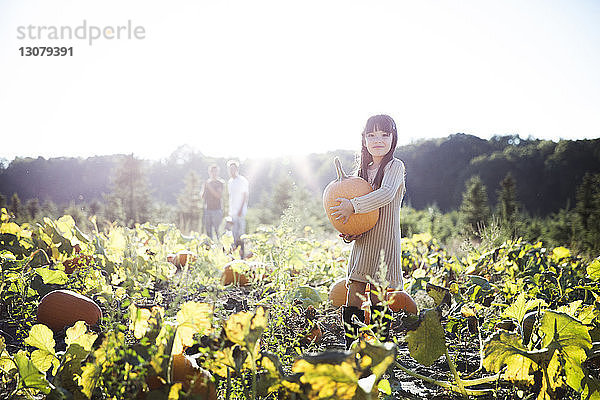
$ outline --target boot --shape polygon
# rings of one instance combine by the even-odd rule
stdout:
[[[345,338],[346,349],[348,350],[358,335],[359,329],[360,327],[352,321],[352,316],[356,315],[359,320],[363,322],[365,317],[365,312],[359,308],[355,306],[344,306],[342,307]]]
[[[384,341],[389,341],[390,331],[392,319],[392,315],[389,307],[379,306],[371,306],[371,324],[374,324],[373,332]]]

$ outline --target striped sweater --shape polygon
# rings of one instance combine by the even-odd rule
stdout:
[[[385,167],[381,187],[366,195],[350,199],[356,213],[366,213],[378,209],[380,210],[379,219],[373,228],[354,241],[348,266],[348,279],[357,281],[368,282],[367,275],[378,282],[382,254],[387,269],[386,280],[391,287],[402,287],[403,282],[402,275],[401,252],[400,208],[405,191],[405,171],[404,162],[394,157]]]

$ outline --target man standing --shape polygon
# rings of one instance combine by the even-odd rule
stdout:
[[[217,165],[213,164],[208,169],[209,178],[204,185],[202,191],[202,197],[204,200],[204,219],[207,236],[215,240],[219,239],[219,228],[223,217],[222,204],[222,198],[225,182],[218,177],[219,169]]]
[[[244,243],[241,237],[245,232],[246,223],[245,218],[247,210],[249,187],[247,179],[239,174],[239,165],[237,161],[232,160],[228,162],[230,178],[228,182],[229,202],[229,215],[233,222],[232,231],[234,242],[231,249],[234,250],[240,247],[240,257],[244,259]]]

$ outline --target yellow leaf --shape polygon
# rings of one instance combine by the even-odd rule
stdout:
[[[186,302],[181,306],[180,310],[177,314],[177,320],[178,326],[173,347],[172,354],[179,354],[183,351],[184,347],[188,347],[194,344],[193,336],[196,334],[206,334],[211,332],[212,328],[211,321],[213,310],[213,306],[209,304],[196,302]]]

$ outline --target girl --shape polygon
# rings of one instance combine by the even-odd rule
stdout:
[[[362,134],[362,145],[358,175],[369,182],[374,190],[370,194],[350,199],[338,198],[339,205],[331,207],[332,215],[346,222],[353,213],[365,213],[378,209],[380,213],[378,221],[372,229],[365,233],[355,236],[341,235],[345,241],[354,241],[348,266],[347,284],[348,294],[346,304],[343,308],[343,317],[346,334],[346,348],[349,348],[358,332],[358,326],[351,321],[354,314],[364,322],[364,312],[361,308],[368,278],[375,279],[379,277],[379,270],[382,259],[387,267],[385,279],[391,288],[402,288],[402,280],[399,212],[405,189],[405,168],[402,161],[393,157],[397,142],[397,133],[396,126],[392,118],[386,115],[377,115],[368,119]],[[382,320],[382,336],[387,339],[391,317],[383,315],[382,299],[371,291],[371,315],[376,316],[376,310]]]

